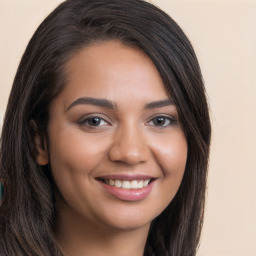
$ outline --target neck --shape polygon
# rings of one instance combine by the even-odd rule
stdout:
[[[88,220],[83,217],[75,216],[63,212],[57,215],[56,226],[56,237],[64,256],[89,256],[93,255],[98,256],[143,256],[144,249],[150,225],[151,224],[146,225],[146,226],[135,229],[124,230],[107,226],[108,225],[99,225]]]

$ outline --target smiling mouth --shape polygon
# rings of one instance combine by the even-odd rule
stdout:
[[[115,187],[119,188],[128,189],[140,189],[146,187],[151,183],[153,179],[139,180],[129,180],[111,179],[107,179],[99,178],[98,180],[104,183],[105,184]]]

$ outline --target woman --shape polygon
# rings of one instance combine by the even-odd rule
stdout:
[[[39,27],[30,41],[19,66],[10,96],[2,131],[1,152],[1,177],[4,187],[4,196],[1,208],[1,255],[81,255],[162,255],[189,256],[195,255],[202,227],[210,137],[210,124],[204,87],[198,62],[189,41],[175,22],[166,14],[150,3],[139,0],[68,0],[55,9]]]

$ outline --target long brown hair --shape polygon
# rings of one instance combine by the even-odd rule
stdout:
[[[205,91],[200,69],[195,53],[189,41],[181,29],[167,14],[148,2],[140,0],[68,0],[56,8],[41,24],[30,41],[20,63],[12,88],[7,108],[2,131],[0,155],[0,177],[3,182],[4,190],[4,196],[0,211],[1,220],[0,225],[0,256],[58,256],[62,255],[55,239],[53,230],[55,221],[54,190],[54,183],[51,176],[50,166],[39,166],[36,161],[37,150],[35,144],[35,133],[45,135],[47,131],[50,104],[65,86],[65,75],[64,68],[65,64],[78,50],[95,42],[111,40],[118,40],[124,44],[138,48],[145,52],[152,60],[159,72],[169,94],[176,104],[181,124],[187,140],[188,148],[188,155],[185,173],[180,187],[175,197],[166,209],[152,222],[145,249],[144,256],[158,256],[162,255],[175,256],[195,256],[199,240],[203,218],[211,129]]]

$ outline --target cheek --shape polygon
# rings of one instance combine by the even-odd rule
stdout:
[[[184,135],[182,132],[178,132],[174,134],[173,134],[164,140],[161,141],[161,143],[155,144],[155,151],[154,149],[156,159],[161,167],[164,174],[167,178],[170,174],[173,177],[177,176],[178,177],[182,178],[183,176],[186,164],[187,156],[187,143]]]
[[[164,136],[157,136],[159,137],[152,140],[151,148],[154,155],[155,162],[157,163],[161,170],[162,174],[160,178],[156,183],[156,189],[154,195],[154,200],[153,200],[155,207],[157,210],[155,214],[157,216],[168,206],[175,196],[181,184],[185,169],[187,158],[187,142],[184,135],[182,131],[174,131],[174,132]]]
[[[60,173],[63,175],[69,174],[76,175],[83,175],[90,174],[97,165],[103,160],[104,156],[104,145],[102,145],[102,141],[99,137],[98,139],[92,136],[85,135],[85,133],[77,128],[77,130],[71,129],[66,129],[57,134],[52,135],[52,143],[50,149],[50,153],[51,165],[53,173]]]
[[[101,162],[104,161],[104,148],[102,139],[96,139],[95,137],[86,135],[82,130],[76,129],[70,129],[69,127],[64,129],[60,129],[59,132],[52,132],[50,139],[51,143],[50,148],[50,162],[53,178],[60,193],[66,202],[72,202],[69,204],[78,205],[83,204],[84,201],[93,200],[90,196],[95,194],[89,192],[94,181],[92,175],[95,169],[97,169]]]

